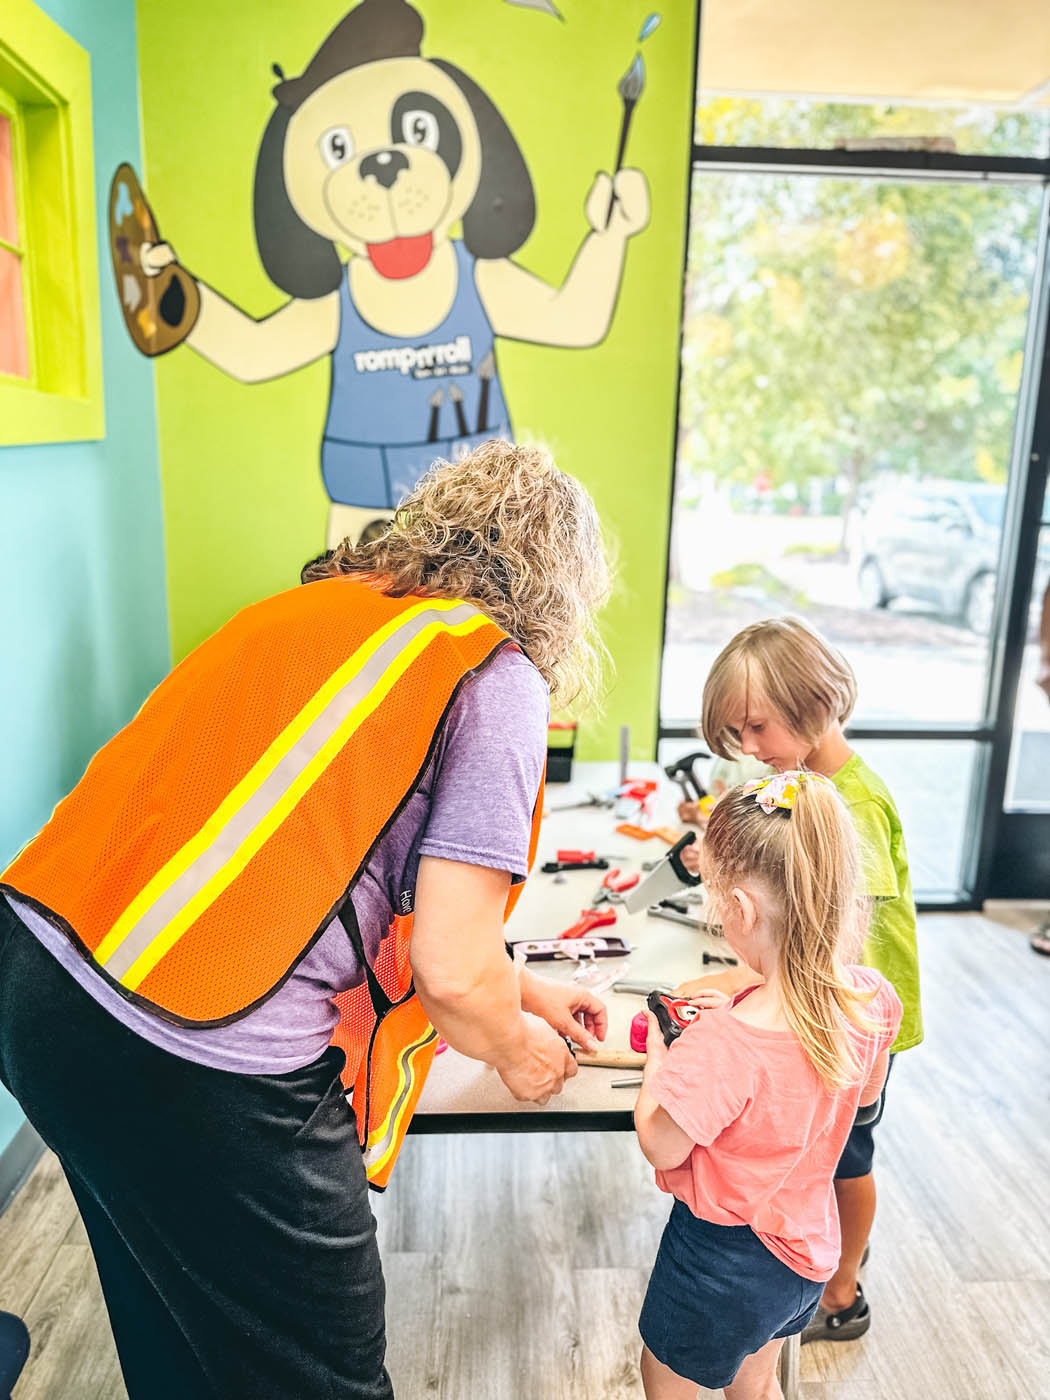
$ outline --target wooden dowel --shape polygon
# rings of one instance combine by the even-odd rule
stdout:
[[[627,1050],[613,1050],[609,1049],[591,1053],[577,1051],[575,1059],[580,1066],[613,1068],[617,1069],[638,1068],[643,1066],[646,1058],[644,1053]]]

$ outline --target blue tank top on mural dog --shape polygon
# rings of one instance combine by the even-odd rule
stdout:
[[[447,317],[427,335],[405,339],[380,332],[366,322],[351,301],[348,273],[341,279],[339,337],[333,354],[329,413],[322,445],[322,473],[331,500],[342,504],[392,510],[436,458],[452,459],[488,438],[511,438],[511,428],[495,361],[492,330],[474,281],[474,258],[460,240],[453,240],[458,278],[455,298]]]

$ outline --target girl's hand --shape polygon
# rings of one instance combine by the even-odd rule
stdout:
[[[679,852],[679,856],[684,866],[690,874],[696,875],[700,874],[700,854],[701,848],[698,841],[694,841]]]
[[[666,1059],[669,1049],[665,1042],[657,1019],[653,1012],[646,1010],[647,1020],[646,1060],[643,1073],[643,1078],[656,1072]]]
[[[688,824],[701,827],[706,826],[707,817],[703,812],[698,802],[692,801],[683,801],[678,804],[677,813],[679,821]]]
[[[703,1009],[716,1009],[729,1003],[731,999],[725,992],[713,987],[707,987],[699,990],[694,994],[687,997],[689,1003]]]
[[[591,992],[577,985],[547,981],[523,969],[520,978],[520,986],[522,1009],[539,1016],[561,1035],[574,1041],[587,1053],[596,1052],[607,1031],[608,1014],[604,1003]]]

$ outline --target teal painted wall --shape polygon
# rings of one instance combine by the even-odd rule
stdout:
[[[140,144],[135,12],[133,0],[43,0],[41,7],[91,55],[96,205],[101,296],[106,435],[103,441],[0,450],[0,733],[3,737],[0,866],[43,824],[57,801],[74,785],[94,751],[132,715],[170,665],[152,366],[131,347],[111,288],[105,218],[109,177],[120,159],[138,159]],[[0,1087],[0,1151],[9,1143],[23,1118]]]

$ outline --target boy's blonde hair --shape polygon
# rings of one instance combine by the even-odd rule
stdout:
[[[543,676],[560,706],[598,702],[607,654],[597,634],[595,616],[610,592],[610,572],[598,515],[590,495],[576,479],[560,471],[545,449],[490,439],[453,463],[438,461],[399,506],[390,528],[376,538],[353,546],[347,539],[332,554],[312,563],[303,572],[304,582],[333,575],[362,574],[381,579],[384,591],[395,597],[417,594],[470,600],[519,644]]]
[[[858,894],[859,851],[856,833],[844,803],[829,781],[800,781],[792,808],[765,812],[752,795],[739,788],[731,790],[713,809],[704,838],[705,880],[717,904],[725,900],[736,883],[758,880],[771,895],[779,947],[779,985],[786,1018],[824,1084],[831,1092],[855,1084],[860,1068],[844,1026],[845,1019],[871,1032],[877,1028],[861,1011],[871,994],[856,989],[845,977],[844,964],[859,953],[865,914]]]
[[[816,744],[834,721],[844,725],[856,703],[856,680],[851,667],[842,655],[801,619],[787,616],[757,622],[738,633],[723,650],[713,664],[704,687],[702,706],[702,732],[712,752],[723,758],[737,758],[742,749],[728,722],[731,714],[755,697],[767,702],[794,733]]]

